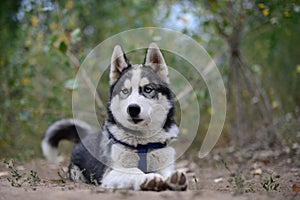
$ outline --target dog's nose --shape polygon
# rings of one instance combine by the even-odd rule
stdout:
[[[140,113],[141,109],[139,105],[136,104],[132,104],[128,106],[127,111],[130,116],[130,117],[134,118],[137,117]]]

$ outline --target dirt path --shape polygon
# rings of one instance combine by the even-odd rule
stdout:
[[[160,192],[150,192],[123,190],[110,190],[104,189],[98,186],[69,182],[66,177],[67,165],[68,160],[62,166],[54,166],[42,159],[38,159],[25,163],[16,163],[13,167],[10,161],[11,170],[1,160],[0,169],[0,200],[9,200],[28,199],[32,200],[49,199],[78,199],[82,200],[97,199],[136,199],[141,200],[141,198],[147,200],[156,199],[224,199],[222,200],[232,199],[300,199],[300,147],[287,149],[289,148],[278,151],[250,151],[252,150],[235,151],[231,149],[222,149],[216,150],[207,158],[193,162],[188,158],[183,159],[177,163],[179,168],[186,168],[188,173],[190,182],[188,191],[184,192],[174,192],[170,191]],[[20,176],[17,181],[18,174]]]

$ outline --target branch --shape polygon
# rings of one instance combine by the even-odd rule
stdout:
[[[220,25],[217,21],[215,21],[215,25],[218,32],[222,37],[224,37],[225,40],[228,41],[230,36],[229,36],[225,31]]]

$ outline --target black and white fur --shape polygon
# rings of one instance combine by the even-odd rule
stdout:
[[[74,141],[76,144],[73,150],[71,158],[71,164],[69,170],[70,179],[74,181],[82,181],[90,183],[95,181],[102,186],[108,188],[117,188],[141,190],[150,190],[159,191],[168,189],[175,190],[186,190],[187,186],[187,180],[186,175],[182,172],[176,171],[174,166],[175,156],[175,151],[171,146],[162,145],[158,148],[151,148],[147,149],[146,158],[146,171],[142,171],[138,166],[141,158],[136,150],[141,146],[152,146],[148,144],[165,144],[177,137],[179,130],[173,118],[174,113],[173,96],[169,86],[168,69],[162,54],[158,47],[155,43],[151,43],[147,51],[143,64],[130,64],[125,55],[122,49],[119,45],[115,46],[111,59],[110,74],[110,99],[108,103],[108,117],[104,124],[100,133],[93,133],[88,124],[79,120],[69,119],[64,119],[56,122],[49,127],[45,133],[42,143],[42,147],[45,157],[54,162],[59,162],[57,155],[57,147],[60,140],[65,139]],[[80,140],[78,135],[82,136]]]

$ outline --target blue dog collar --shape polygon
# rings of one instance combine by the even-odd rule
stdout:
[[[147,153],[151,150],[164,148],[168,145],[167,144],[166,142],[162,143],[155,143],[139,144],[136,146],[123,142],[115,138],[107,128],[109,139],[113,141],[113,143],[120,144],[131,149],[136,150],[139,157],[139,159],[138,168],[145,173],[148,173],[147,168]]]

